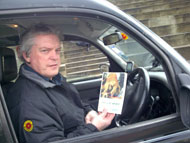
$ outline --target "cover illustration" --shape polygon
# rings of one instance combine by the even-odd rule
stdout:
[[[126,89],[127,77],[127,73],[121,72],[104,72],[102,76],[102,80],[101,84],[99,100],[98,107],[98,111],[102,111],[104,108],[110,113],[112,113],[121,114],[122,110],[125,93]]]

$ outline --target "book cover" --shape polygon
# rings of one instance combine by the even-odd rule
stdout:
[[[121,72],[104,72],[102,76],[102,80],[100,90],[99,100],[98,107],[98,111],[102,111],[104,108],[110,113],[121,114],[124,100],[126,88],[127,80],[127,73]]]

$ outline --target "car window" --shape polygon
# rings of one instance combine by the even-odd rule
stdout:
[[[87,42],[81,41],[63,41],[61,45],[61,59],[60,72],[65,78],[66,76],[67,81],[71,82],[76,81],[96,78],[100,78],[102,76],[102,72],[108,72],[109,70],[109,62],[106,56],[97,48],[91,44]],[[17,46],[11,46],[7,48],[12,48],[15,52],[17,63],[17,67],[20,67],[23,62],[19,59],[16,50]]]
[[[64,21],[74,20],[73,24],[78,24],[75,26],[78,26],[80,31],[77,31],[81,34],[93,39],[97,37],[102,41],[103,38],[108,35],[117,32],[121,33],[123,39],[116,43],[109,45],[105,45],[120,57],[126,62],[133,62],[135,67],[143,67],[148,70],[162,70],[162,67],[157,64],[157,60],[155,58],[150,52],[131,36],[127,33],[112,25],[104,21],[91,18],[87,18],[81,17],[80,18],[66,17]],[[62,43],[61,61],[60,72],[66,77],[69,82],[75,81],[79,81],[88,79],[99,78],[102,76],[102,72],[106,72],[109,71],[109,66],[110,64],[108,59],[102,51],[101,51],[95,46],[86,41],[78,40],[71,41],[73,40],[63,40]],[[22,63],[17,57],[17,63],[19,68]],[[67,28],[68,24],[61,27],[67,27],[62,30],[67,32]],[[8,48],[13,48],[16,54],[16,46],[11,46]],[[17,35],[16,31],[11,31],[12,35]],[[14,29],[9,25],[6,27]],[[20,29],[17,31],[23,31],[22,27]],[[12,45],[15,43],[10,43],[10,41],[7,43]],[[112,53],[108,53],[109,56]],[[115,68],[113,71],[117,71]],[[55,17],[55,21],[57,20]],[[92,30],[93,32],[89,31]]]
[[[121,40],[107,46],[111,49],[125,61],[127,62],[130,61],[134,62],[134,66],[137,67],[144,67],[144,68],[149,70],[154,68],[154,70],[156,69],[163,70],[161,66],[156,65],[156,66],[154,65],[157,61],[153,55],[143,46],[137,41],[132,37],[129,34],[125,33],[122,31],[113,26],[107,30],[100,38],[103,42],[103,38],[107,36],[108,35],[118,32],[120,33],[122,38]]]
[[[102,73],[102,72],[106,72],[110,69],[105,65],[109,65],[109,62],[107,58],[101,51],[91,44],[87,42],[81,41],[63,41],[63,49],[61,55],[61,63],[60,71],[67,79],[69,81],[83,80],[85,79],[101,77]]]

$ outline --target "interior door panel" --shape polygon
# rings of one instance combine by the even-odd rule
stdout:
[[[99,98],[100,88],[101,82],[101,78],[97,79],[95,79],[86,81],[78,82],[73,83],[79,92],[81,97],[82,101],[86,102],[90,104],[96,109],[97,109],[98,102]]]

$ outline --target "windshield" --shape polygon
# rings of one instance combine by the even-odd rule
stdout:
[[[135,67],[143,67],[149,70],[162,70],[162,68],[159,63],[151,53],[137,41],[131,37],[127,34],[121,31],[120,31],[114,27],[111,27],[108,31],[103,34],[100,38],[103,42],[103,39],[104,37],[109,35],[113,35],[114,32],[118,32],[121,33],[122,39],[118,41],[115,43],[108,45],[107,46],[120,56],[123,60],[127,62],[131,61],[134,62]]]

